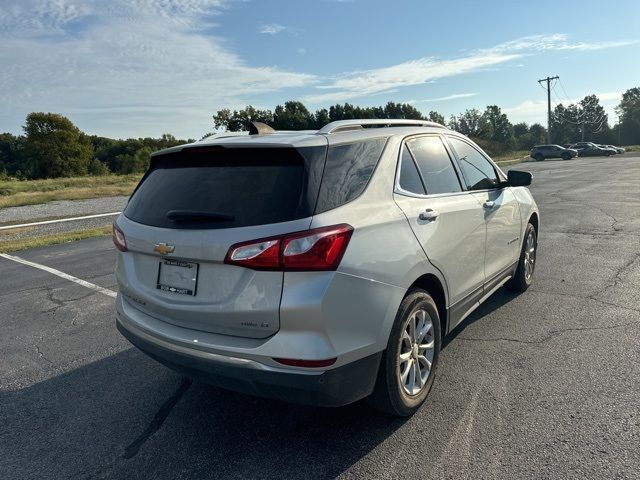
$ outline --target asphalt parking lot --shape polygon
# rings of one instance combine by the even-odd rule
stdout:
[[[640,157],[624,156],[521,164],[513,167],[534,172],[532,190],[541,208],[541,230],[535,284],[520,297],[500,290],[445,341],[435,384],[426,405],[411,419],[390,419],[361,403],[338,409],[317,409],[244,396],[184,380],[132,348],[115,330],[113,298],[42,270],[0,257],[0,477],[10,479],[35,478],[424,478],[639,478],[640,472]],[[114,291],[114,250],[108,237],[15,253],[20,258],[50,267]]]

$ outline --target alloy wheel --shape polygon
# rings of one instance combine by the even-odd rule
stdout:
[[[536,252],[535,235],[532,229],[528,235],[526,240],[525,249],[524,265],[525,271],[524,270],[526,282],[530,281],[533,274],[535,261],[536,257]]]
[[[435,350],[435,342],[433,322],[430,315],[424,310],[418,309],[410,315],[404,325],[403,332],[400,342],[398,368],[399,380],[405,393],[412,396],[418,395],[426,384],[431,372]]]

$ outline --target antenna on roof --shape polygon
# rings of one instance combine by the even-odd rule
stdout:
[[[255,135],[272,134],[277,132],[273,128],[266,124],[262,122],[249,122],[249,135]]]

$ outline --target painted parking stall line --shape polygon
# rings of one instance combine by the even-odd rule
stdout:
[[[48,272],[59,277],[108,296],[114,298],[117,296],[117,292],[97,285],[65,273],[50,267],[26,260],[19,257],[3,253],[0,253],[0,257],[22,264]]]
[[[0,230],[4,230],[20,228],[43,225],[74,221],[81,220],[113,216],[119,215],[122,212],[111,212],[109,213],[104,213],[81,216],[77,217],[73,217],[51,220],[21,224],[17,224],[11,225],[0,226]]]

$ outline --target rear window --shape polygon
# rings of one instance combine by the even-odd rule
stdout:
[[[311,216],[314,212],[327,147],[279,148],[237,148],[207,147],[190,149],[177,153],[157,157],[131,198],[124,212],[125,216],[138,223],[157,227],[207,229],[251,226],[283,222]]]
[[[326,163],[316,209],[316,213],[322,213],[348,203],[358,197],[365,189],[374,171],[386,143],[387,138],[379,138],[369,140],[345,144],[330,146],[328,150]]]

